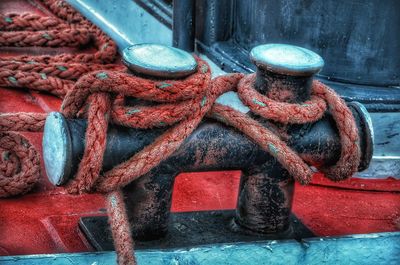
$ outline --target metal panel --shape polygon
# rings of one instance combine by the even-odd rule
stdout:
[[[69,3],[91,21],[97,25],[116,42],[120,50],[122,50],[129,45],[137,43],[156,43],[168,45],[172,45],[172,32],[168,27],[160,23],[157,19],[152,16],[141,7],[131,0],[113,0],[109,1],[93,0],[68,0],[67,2]]]
[[[400,76],[398,70],[400,66],[400,55],[398,51],[400,47],[400,18],[398,14],[400,10],[400,2],[396,0],[377,0],[359,1],[337,0],[304,0],[300,1],[284,0],[241,0],[236,2],[236,20],[234,32],[236,42],[248,50],[258,44],[274,42],[296,44],[314,50],[324,58],[326,65],[320,75],[350,83],[363,84],[381,86],[400,86]]]

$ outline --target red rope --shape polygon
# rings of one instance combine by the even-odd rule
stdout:
[[[35,56],[24,55],[11,58],[0,58],[0,85],[18,88],[26,88],[51,93],[62,98],[73,88],[74,81],[86,73],[102,69],[115,71],[124,69],[124,67],[113,65],[105,65],[113,62],[116,56],[116,46],[107,36],[62,1],[44,0],[43,3],[49,7],[57,17],[45,17],[32,14],[10,14],[0,15],[0,46],[28,47],[33,46],[64,47],[80,47],[91,42],[98,50],[94,53],[67,54]],[[0,171],[0,197],[6,197],[23,194],[32,189],[40,177],[40,162],[39,155],[35,149],[23,136],[15,132],[20,131],[42,131],[47,114],[33,113],[0,113],[0,152],[1,156]],[[107,195],[109,218],[117,251],[119,264],[135,264],[133,253],[133,245],[122,196],[117,191]],[[108,94],[93,96],[93,101],[107,98]],[[96,105],[110,109],[107,105],[100,101]],[[89,118],[96,114],[89,111]],[[108,122],[107,118],[104,127],[106,128]],[[95,151],[102,148],[96,146]]]
[[[36,46],[59,47],[77,47],[82,46],[88,43],[90,39],[88,34],[88,30],[84,28],[75,28],[65,28],[67,29],[58,30],[36,31],[32,32],[28,35],[25,31],[5,32],[0,33],[0,47],[8,46],[23,47]]]
[[[5,31],[15,31],[19,30],[30,31],[36,31],[54,29],[64,29],[69,27],[64,23],[60,23],[59,19],[51,17],[45,17],[35,14],[28,13],[19,14],[10,13],[6,15],[0,13],[0,30]]]
[[[34,147],[29,142],[29,141],[19,134],[12,132],[0,132],[0,150],[1,154],[0,173],[0,198],[27,193],[35,184],[39,178],[40,174],[40,157]]]
[[[182,80],[149,80],[123,72],[123,67],[107,64],[114,60],[116,53],[115,44],[98,29],[62,1],[47,0],[43,1],[58,18],[43,17],[27,14],[20,15],[12,14],[3,15],[0,25],[0,45],[11,45],[80,46],[91,41],[98,50],[92,54],[63,54],[55,56],[20,56],[12,59],[0,58],[0,85],[44,91],[63,98],[62,111],[68,119],[84,115],[88,120],[84,153],[76,177],[67,184],[67,190],[72,193],[94,192],[107,192],[107,207],[119,264],[134,264],[133,245],[124,205],[124,199],[119,190],[126,185],[148,172],[170,156],[195,129],[206,115],[241,131],[277,160],[299,183],[306,184],[311,180],[312,172],[302,158],[285,143],[278,135],[247,115],[228,107],[214,103],[217,97],[228,91],[237,91],[242,101],[255,113],[263,118],[284,124],[293,123],[299,124],[317,121],[325,113],[327,105],[337,125],[341,140],[341,156],[336,165],[328,168],[321,168],[330,179],[339,180],[349,177],[356,171],[360,158],[358,132],[353,116],[342,99],[322,83],[314,82],[311,99],[301,104],[279,102],[258,93],[254,88],[254,75],[231,74],[211,80],[210,69],[205,62],[197,58],[198,68],[196,73]],[[0,184],[0,196],[5,197],[27,192],[39,177],[39,160],[36,152],[23,137],[11,131],[42,131],[45,114],[22,113],[0,114],[1,147],[2,157]],[[128,127],[149,129],[157,127],[169,127],[163,135],[125,162],[100,175],[106,143],[107,129],[110,122]],[[150,105],[125,106],[124,98],[128,96],[154,103]],[[23,30],[13,35],[6,30]]]
[[[117,255],[118,264],[136,264],[136,260],[133,253],[134,245],[126,212],[126,208],[123,195],[121,191],[114,191],[109,193],[108,193],[106,202],[109,213],[109,219],[112,229],[111,229],[113,238],[119,240],[114,240],[114,244]]]
[[[312,122],[320,119],[325,112],[326,108],[326,103],[324,99],[315,95],[316,93],[316,88],[315,83],[313,86],[311,99],[301,104],[295,104],[277,101],[271,99],[261,94],[253,88],[255,81],[255,73],[244,78],[241,82],[238,88],[238,93],[241,100],[246,105],[255,113],[264,118],[282,123],[291,123],[300,124]]]
[[[315,93],[326,101],[329,107],[338,129],[341,141],[341,154],[340,158],[334,166],[327,168],[320,168],[329,179],[337,181],[346,179],[350,177],[356,172],[360,162],[361,155],[359,133],[353,116],[343,99],[338,96],[335,91],[320,82],[315,81],[316,86]]]

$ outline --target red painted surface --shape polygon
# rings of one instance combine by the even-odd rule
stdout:
[[[46,179],[44,172],[40,183],[33,192],[24,196],[0,200],[0,255],[6,255],[52,253],[91,251],[90,247],[79,232],[77,224],[80,217],[85,216],[105,214],[103,195],[94,194],[75,196],[66,194],[62,188],[54,188]],[[354,179],[339,183],[334,183],[324,179],[319,175],[315,175],[313,185],[305,186],[296,185],[293,210],[298,217],[312,230],[319,235],[338,235],[392,231],[400,230],[400,181],[392,179],[371,181],[367,180]],[[176,180],[173,195],[173,204],[171,210],[175,212],[186,211],[197,211],[235,208],[239,182],[240,172],[217,172],[181,174]],[[54,97],[34,92],[22,91],[0,88],[0,112],[15,112],[22,111],[49,112],[60,107],[60,100]],[[23,11],[31,10],[32,6],[16,1],[6,0],[1,3],[0,10]],[[25,134],[37,148],[41,151],[41,133],[27,133]],[[13,54],[21,51],[12,50]],[[7,52],[2,48],[1,53]]]

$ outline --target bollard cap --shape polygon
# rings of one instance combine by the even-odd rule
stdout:
[[[122,62],[132,71],[139,74],[142,74],[154,77],[165,78],[183,78],[195,72],[197,68],[197,63],[194,57],[189,53],[173,47],[157,44],[137,44],[125,48],[122,53]]]
[[[250,59],[258,68],[275,73],[294,76],[311,76],[319,72],[324,65],[324,59],[316,53],[310,50],[298,46],[283,44],[267,44],[263,45],[260,45],[253,48],[250,53]]]
[[[61,113],[53,112],[48,115],[45,124],[42,143],[43,151],[43,158],[48,179],[54,185],[60,185],[66,182],[71,172],[72,162],[72,144],[69,130],[65,119]]]

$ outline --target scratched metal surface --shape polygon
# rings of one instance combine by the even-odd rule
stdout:
[[[400,112],[382,112],[378,113],[370,113],[372,120],[374,131],[374,138],[375,136],[373,159],[368,169],[363,172],[357,173],[357,176],[364,178],[372,178],[383,179],[388,177],[388,176],[400,179]]]

